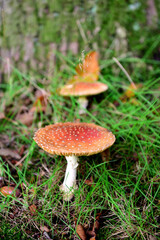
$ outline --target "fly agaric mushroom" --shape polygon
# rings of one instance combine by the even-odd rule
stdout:
[[[73,196],[73,191],[77,188],[76,183],[76,175],[78,163],[78,156],[87,156],[95,154],[103,151],[111,146],[115,141],[115,136],[110,131],[105,128],[96,125],[92,123],[73,123],[67,122],[65,123],[58,123],[51,125],[45,127],[40,129],[35,133],[34,140],[42,149],[51,154],[64,155],[67,161],[67,167],[63,184],[59,187],[64,193],[64,199],[69,201]]]
[[[71,84],[67,84],[58,90],[58,93],[63,96],[77,96],[79,97],[78,101],[80,105],[79,115],[80,114],[85,113],[85,110],[88,104],[88,99],[86,98],[87,96],[96,95],[105,91],[109,88],[108,87],[106,84],[99,82],[85,82],[81,81],[83,82],[76,82]]]

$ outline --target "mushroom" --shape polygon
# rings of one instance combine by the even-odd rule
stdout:
[[[44,150],[49,153],[52,154],[62,155],[66,157],[67,163],[67,167],[63,183],[60,187],[64,194],[64,199],[68,201],[73,197],[73,193],[76,188],[77,190],[76,180],[76,176],[78,164],[78,156],[87,156],[95,154],[103,151],[111,146],[115,141],[115,136],[110,131],[105,128],[96,125],[92,123],[75,123],[67,122],[65,123],[58,123],[51,125],[45,127],[38,130],[35,134],[34,139],[37,144]]]
[[[75,82],[71,84],[67,84],[58,90],[58,93],[63,96],[77,96],[79,97],[78,101],[80,105],[79,115],[85,113],[85,110],[88,104],[88,99],[85,97],[92,95],[96,95],[105,91],[109,88],[108,87],[106,84],[99,82],[86,82],[80,81],[82,82]]]

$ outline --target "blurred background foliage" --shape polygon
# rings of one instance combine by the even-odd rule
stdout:
[[[142,57],[147,48],[149,48],[151,44],[155,43],[155,52],[151,51],[154,58],[157,58],[157,48],[160,41],[159,32],[160,22],[159,18],[160,12],[160,4],[159,0],[93,0],[84,1],[84,0],[18,0],[1,0],[0,29],[1,38],[0,43],[0,51],[2,63],[0,68],[2,75],[6,72],[6,59],[10,61],[11,65],[18,68],[20,71],[29,73],[33,72],[47,76],[54,76],[54,66],[58,64],[58,60],[55,53],[60,52],[64,55],[71,56],[80,56],[82,51],[96,50],[100,53],[101,59],[107,59],[113,56],[120,57],[130,55],[138,57]],[[158,39],[156,44],[154,39]]]

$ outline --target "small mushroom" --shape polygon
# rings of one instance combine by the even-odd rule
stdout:
[[[76,181],[76,176],[78,164],[78,156],[87,156],[95,154],[103,151],[111,146],[115,141],[115,136],[110,131],[105,128],[96,125],[92,123],[73,123],[68,122],[64,123],[57,123],[53,125],[49,125],[45,127],[38,130],[35,134],[34,139],[39,146],[48,153],[53,154],[62,155],[66,157],[67,163],[67,167],[63,184],[59,187],[64,193],[64,199],[69,201],[73,196],[73,191],[77,188]]]
[[[88,104],[88,101],[87,96],[96,95],[105,91],[109,88],[108,87],[106,84],[99,82],[87,82],[83,81],[85,82],[76,82],[71,84],[67,84],[58,90],[58,93],[63,96],[75,96],[79,97],[78,101],[80,105],[79,115],[85,113],[85,110]]]

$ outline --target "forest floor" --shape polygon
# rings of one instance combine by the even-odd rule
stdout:
[[[125,74],[113,60],[99,61],[102,69],[99,81],[108,85],[108,90],[101,94],[89,98],[89,106],[83,115],[79,115],[79,105],[76,97],[66,98],[58,95],[57,90],[68,77],[65,71],[57,74],[52,81],[41,79],[36,80],[29,76],[23,74],[16,69],[2,86],[3,90],[1,105],[0,126],[1,162],[1,186],[11,186],[16,188],[17,195],[0,196],[1,208],[0,218],[2,222],[0,228],[1,239],[36,239],[41,237],[45,239],[79,239],[78,235],[83,239],[121,239],[125,238],[134,239],[158,239],[160,219],[158,210],[160,202],[159,190],[160,186],[159,161],[159,145],[160,141],[159,130],[159,117],[160,113],[159,98],[159,70],[160,62],[145,58],[125,58],[120,60],[127,70],[131,64],[134,71],[131,76],[138,89],[128,91],[130,84]],[[99,154],[86,157],[80,157],[77,180],[78,188],[73,199],[68,202],[64,201],[58,186],[63,182],[66,166],[66,161],[64,157],[55,155],[51,156],[39,148],[33,139],[35,131],[39,128],[57,122],[74,122],[72,121],[91,122],[111,130],[116,137],[116,141],[109,151]],[[72,70],[71,59],[64,58]],[[38,102],[42,108],[38,107]]]
[[[77,97],[63,97],[59,95],[57,90],[64,84],[76,73],[75,68],[81,58],[83,59],[88,50],[82,51],[73,55],[69,52],[64,54],[59,49],[54,51],[54,66],[51,58],[42,55],[43,61],[41,73],[37,70],[41,62],[36,63],[30,59],[30,53],[25,63],[25,71],[20,70],[22,56],[15,51],[14,62],[19,55],[18,66],[8,59],[2,59],[5,71],[1,74],[0,103],[0,239],[10,240],[25,239],[80,239],[84,240],[113,239],[124,239],[153,240],[160,239],[160,166],[159,162],[160,152],[160,54],[159,45],[160,41],[159,32],[152,26],[143,27],[145,22],[140,12],[135,13],[128,10],[128,3],[126,3],[125,19],[130,19],[129,25],[125,28],[123,22],[123,12],[121,12],[117,24],[116,19],[117,6],[113,4],[109,20],[102,24],[114,29],[115,33],[111,33],[108,28],[104,26],[100,36],[98,31],[96,37],[105,45],[99,46],[99,59],[100,73],[98,81],[108,85],[108,90],[98,95],[88,97],[89,104],[83,115],[79,114],[80,105]],[[89,156],[80,156],[79,161],[77,181],[78,188],[74,193],[72,201],[64,201],[59,188],[63,181],[67,163],[64,156],[49,155],[38,146],[33,139],[35,133],[39,128],[58,122],[81,122],[94,123],[111,131],[117,137],[114,145],[103,153]],[[85,42],[85,20],[79,27],[81,38],[81,49]],[[3,186],[9,186],[10,190],[14,189],[14,193],[4,196]],[[32,53],[36,52],[34,47],[42,47],[35,42],[35,36],[33,36]],[[29,45],[28,36],[24,44],[27,54]],[[90,13],[94,19],[95,7]],[[134,15],[137,21],[131,26]],[[103,38],[107,30],[108,40]],[[46,6],[42,15],[49,11]],[[45,42],[45,46],[49,52],[48,42]],[[46,29],[39,25],[40,31]],[[94,50],[94,47],[86,47],[90,50]],[[20,34],[19,41],[23,44]],[[13,42],[8,40],[8,44]]]

